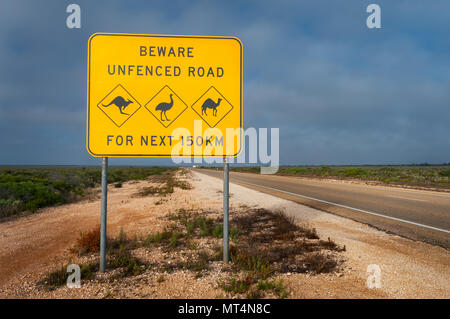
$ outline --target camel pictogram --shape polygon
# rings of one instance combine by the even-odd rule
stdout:
[[[129,104],[134,103],[130,100],[126,101],[122,96],[117,96],[117,97],[113,99],[110,103],[106,105],[102,104],[103,107],[107,107],[113,104],[119,109],[120,113],[126,115],[130,115],[128,114],[123,112],[123,111]]]
[[[202,108],[202,116],[203,114],[207,115],[206,111],[209,107],[209,109],[213,109],[213,116],[217,116],[217,108],[219,105],[222,99],[220,98],[219,98],[217,103],[216,103],[211,99],[209,98],[203,103]]]
[[[162,117],[163,112],[167,121],[169,121],[171,120],[167,118],[166,112],[172,108],[173,106],[173,97],[172,99],[173,94],[170,94],[170,103],[165,102],[159,103],[156,107],[157,112],[158,110],[162,112],[160,112],[161,121],[164,121]]]

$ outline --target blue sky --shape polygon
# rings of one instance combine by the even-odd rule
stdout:
[[[239,37],[244,45],[244,127],[280,127],[280,163],[285,164],[369,164],[432,163],[450,162],[450,44],[448,40],[450,3],[446,1],[327,1],[323,0],[291,1],[48,1],[1,0],[0,8],[0,164],[98,164],[101,160],[90,157],[85,147],[86,89],[86,46],[89,36],[95,32],[115,32],[161,34],[225,35]],[[366,27],[366,6],[375,2],[382,7],[382,29],[370,30]],[[82,29],[66,28],[66,6],[74,2],[81,6]],[[112,159],[111,164],[171,164],[170,159],[123,159]]]

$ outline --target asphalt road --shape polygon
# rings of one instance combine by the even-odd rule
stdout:
[[[360,183],[347,183],[336,181],[308,179],[295,177],[230,172],[230,182],[238,184],[312,207],[362,222],[392,233],[412,239],[433,243],[450,249],[450,194],[439,192],[368,185]],[[223,178],[223,171],[198,169],[194,171],[219,178]]]

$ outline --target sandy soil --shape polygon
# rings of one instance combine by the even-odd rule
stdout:
[[[294,216],[299,223],[306,223],[316,228],[322,238],[331,237],[337,244],[346,246],[346,251],[341,254],[345,260],[342,271],[332,274],[313,275],[303,274],[285,274],[279,277],[284,279],[290,298],[450,298],[450,252],[443,248],[384,233],[366,225],[255,191],[238,185],[231,184],[230,206],[236,208],[244,204],[250,206],[285,210],[287,214]],[[214,263],[210,275],[197,278],[191,272],[183,270],[161,275],[150,270],[138,276],[117,280],[106,280],[113,272],[99,275],[97,280],[83,283],[81,289],[70,289],[63,287],[50,291],[37,288],[36,283],[45,273],[69,261],[82,262],[82,258],[75,258],[69,251],[81,231],[88,231],[99,224],[100,200],[96,198],[72,204],[45,209],[38,213],[0,224],[0,298],[99,298],[110,297],[133,298],[213,298],[228,297],[217,285],[227,269],[219,262]],[[161,230],[168,221],[161,217],[180,208],[221,210],[222,204],[222,181],[193,171],[190,183],[195,187],[191,190],[176,189],[174,193],[162,200],[158,197],[132,197],[139,190],[151,182],[126,182],[122,188],[109,188],[108,234],[116,235],[122,227],[127,234],[141,236]],[[367,268],[369,264],[377,264],[381,270],[381,288],[366,288]],[[165,259],[170,260],[171,256],[157,250],[139,249],[139,257]]]

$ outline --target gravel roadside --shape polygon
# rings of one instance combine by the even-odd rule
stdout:
[[[294,273],[278,274],[275,279],[283,279],[290,298],[450,298],[450,252],[443,248],[384,233],[369,226],[236,185],[230,184],[230,203],[232,211],[237,211],[242,205],[272,209],[283,210],[301,224],[306,224],[316,229],[321,238],[329,237],[338,244],[347,248],[342,254],[343,266],[339,272],[318,275]],[[70,289],[64,286],[50,291],[38,287],[36,283],[48,272],[67,262],[82,263],[87,257],[74,256],[69,251],[81,231],[87,231],[98,225],[100,203],[98,198],[91,200],[42,210],[40,213],[0,224],[0,298],[223,298],[232,297],[218,287],[218,282],[226,276],[228,271],[220,262],[212,262],[208,273],[200,277],[185,269],[164,273],[151,269],[132,277],[114,279],[115,269],[99,275],[92,281],[83,281],[80,289]],[[143,188],[153,184],[149,182],[126,182],[122,188],[109,188],[108,233],[112,236],[117,235],[121,229],[130,236],[143,236],[162,230],[168,223],[163,217],[180,209],[199,209],[220,212],[222,205],[222,180],[191,171],[188,180],[194,188],[190,190],[176,188],[173,194],[161,198],[157,196],[137,197],[133,195]],[[180,257],[162,250],[139,248],[133,252],[140,259],[152,261],[159,260],[169,262]],[[366,282],[368,277],[367,266],[377,264],[381,270],[381,288],[368,289]],[[184,256],[182,250],[175,253]]]

